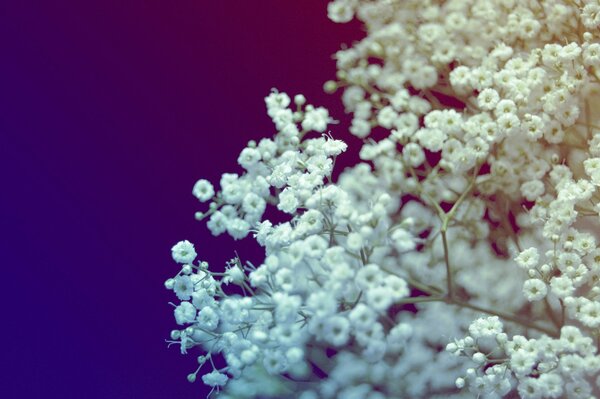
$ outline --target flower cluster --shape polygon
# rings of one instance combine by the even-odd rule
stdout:
[[[383,398],[519,397],[524,398],[590,398],[600,389],[598,343],[600,336],[600,250],[595,239],[600,221],[600,113],[594,112],[600,104],[600,4],[594,0],[404,0],[333,0],[326,9],[331,20],[342,24],[358,17],[366,25],[367,37],[336,53],[337,77],[324,85],[327,92],[342,91],[342,101],[352,120],[347,141],[362,140],[358,161],[333,179],[335,161],[348,145],[326,133],[333,120],[326,109],[307,104],[304,96],[273,92],[264,100],[277,132],[273,138],[249,143],[238,157],[243,174],[224,173],[217,191],[209,181],[199,179],[192,192],[209,210],[195,214],[216,235],[226,232],[236,240],[252,234],[266,254],[258,267],[237,257],[228,261],[224,272],[215,272],[199,260],[192,244],[184,240],[173,247],[173,259],[183,267],[166,285],[182,302],[175,307],[175,320],[183,328],[172,332],[172,339],[185,353],[196,345],[203,349],[198,369],[187,377],[193,382],[201,369],[203,382],[221,393],[220,397]],[[278,222],[264,218],[268,206],[279,212]]]
[[[594,387],[587,380],[596,376],[600,370],[600,356],[594,354],[596,348],[592,339],[584,335],[576,326],[563,326],[560,331],[560,336],[554,338],[546,335],[536,339],[516,334],[509,339],[502,326],[497,316],[476,319],[469,327],[469,335],[448,344],[445,349],[457,356],[470,359],[471,367],[467,368],[464,376],[458,377],[455,382],[457,388],[468,387],[469,391],[478,397],[502,397],[510,393],[515,386],[520,398],[559,398],[565,395],[569,398],[591,398]]]

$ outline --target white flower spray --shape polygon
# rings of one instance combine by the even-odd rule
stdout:
[[[197,257],[193,244],[183,240],[172,248],[173,259],[183,268],[164,284],[182,302],[173,311],[180,328],[172,332],[170,341],[186,353],[199,346],[198,368],[187,377],[190,383],[200,379],[222,398],[500,398],[596,398],[600,382],[600,249],[595,241],[600,227],[600,113],[594,111],[600,106],[600,5],[594,0],[425,0],[335,0],[327,6],[328,17],[339,24],[359,18],[368,30],[364,39],[336,53],[337,78],[324,84],[327,92],[341,91],[342,102],[353,118],[349,133],[363,142],[357,163],[332,180],[336,157],[346,150],[346,144],[325,133],[333,120],[326,109],[309,104],[302,94],[291,97],[275,90],[264,99],[277,133],[271,138],[249,143],[237,160],[244,173],[225,173],[217,190],[203,178],[193,186],[193,194],[209,208],[195,215],[216,235],[227,233],[237,240],[252,235],[265,251],[264,261],[256,266],[237,257],[228,261],[224,273],[214,272]],[[263,218],[269,206],[287,217],[278,223]]]

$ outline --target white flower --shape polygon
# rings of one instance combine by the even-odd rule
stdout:
[[[536,115],[526,114],[522,126],[525,135],[528,140],[535,141],[541,137],[542,137],[545,131],[545,125],[541,117]]]
[[[381,109],[377,115],[378,124],[387,129],[391,129],[394,125],[394,123],[398,115],[393,108],[388,106]]]
[[[569,268],[574,268],[579,266],[581,262],[581,257],[573,252],[562,252],[557,258],[556,263],[559,269],[564,272]]]
[[[535,268],[538,264],[539,260],[539,256],[538,249],[534,247],[530,247],[519,254],[515,259],[515,260],[519,266],[525,269],[530,269]]]
[[[363,238],[360,234],[356,232],[352,232],[348,234],[346,241],[346,246],[349,250],[353,251],[357,251],[361,249],[363,245]]]
[[[242,204],[242,208],[246,214],[259,217],[263,214],[266,208],[266,202],[263,198],[252,192],[246,195],[243,200]]]
[[[228,218],[220,211],[215,211],[211,216],[207,224],[207,226],[213,235],[216,236],[224,233],[227,229]]]
[[[237,160],[240,165],[246,169],[249,169],[254,166],[259,162],[261,158],[261,153],[255,148],[251,148],[250,147],[243,149]]]
[[[591,328],[596,328],[600,326],[600,302],[594,301],[589,301],[580,307],[579,313],[577,317],[583,324]]]
[[[227,230],[228,234],[232,236],[236,240],[245,238],[248,234],[250,230],[250,224],[246,221],[240,218],[235,218],[228,221],[227,224]]]
[[[271,115],[273,121],[278,131],[288,131],[288,135],[292,135],[296,127],[294,123],[294,119],[293,112],[289,109],[285,108],[285,109],[280,108],[274,110]]]
[[[382,273],[380,268],[375,264],[367,264],[358,270],[356,277],[356,284],[362,289],[367,289],[379,285],[382,280]]]
[[[518,350],[510,355],[510,365],[513,372],[519,376],[524,376],[528,375],[532,371],[536,361],[536,356],[524,350]]]
[[[584,166],[586,174],[591,177],[592,181],[595,185],[600,185],[600,158],[589,158],[584,161]]]
[[[202,202],[205,202],[211,199],[215,195],[214,189],[212,185],[209,181],[204,179],[199,179],[195,184],[192,191],[193,195],[197,198]]]
[[[189,276],[182,275],[175,277],[173,289],[179,300],[189,300],[194,291],[194,285],[191,278]]]
[[[314,234],[320,232],[323,228],[323,217],[322,213],[315,209],[310,209],[303,213],[300,217],[298,223],[296,227],[297,231],[301,234],[309,235],[310,234]]]
[[[530,201],[534,201],[543,195],[545,190],[545,187],[543,182],[539,180],[533,180],[526,182],[521,185],[520,190],[524,198]]]
[[[478,106],[483,110],[489,111],[494,110],[500,99],[498,92],[492,88],[486,88],[480,92],[477,99],[478,101]]]
[[[519,394],[522,399],[538,399],[542,398],[544,388],[538,379],[534,378],[529,378],[527,377],[519,380],[519,384],[517,388]],[[524,367],[521,367],[520,370],[524,370]]]
[[[273,89],[269,95],[264,99],[270,116],[272,110],[275,110],[288,107],[290,103],[290,97],[285,93],[278,92],[277,90]]]
[[[302,128],[308,131],[313,130],[319,132],[324,132],[330,119],[328,112],[325,108],[321,107],[315,108],[307,105],[307,111],[302,122]]]
[[[584,49],[583,54],[583,60],[585,66],[592,66],[596,68],[600,65],[600,43],[591,43]]]
[[[402,228],[396,228],[391,234],[391,238],[395,247],[397,251],[401,253],[414,250],[416,247],[416,241],[414,236],[408,231]]]
[[[421,165],[425,160],[425,154],[421,147],[415,143],[408,143],[404,148],[402,152],[404,160],[412,167],[417,167]]]
[[[353,2],[348,0],[334,0],[336,1],[329,2],[327,7],[328,17],[333,21],[337,23],[343,23],[348,22],[352,19],[354,15]]]
[[[370,123],[366,120],[357,118],[354,118],[351,126],[349,130],[352,134],[359,138],[364,138],[369,135],[371,131],[371,127]]]
[[[334,316],[326,319],[324,327],[324,338],[330,343],[335,346],[339,346],[343,345],[347,343],[349,339],[350,325],[349,321],[345,317],[339,316]]]
[[[529,279],[525,281],[523,287],[523,291],[525,296],[527,300],[531,302],[541,300],[546,296],[547,292],[547,286],[542,280],[538,279]]]
[[[287,367],[288,363],[286,358],[281,352],[274,350],[267,350],[264,355],[263,360],[263,364],[267,372],[274,375],[279,374],[285,371]]]
[[[439,152],[443,147],[443,145],[448,136],[445,132],[440,129],[434,128],[424,128],[418,130],[415,135],[417,139],[422,146],[430,151],[435,152]]]
[[[413,329],[410,324],[405,323],[401,323],[393,327],[389,332],[386,338],[387,347],[390,352],[394,353],[398,353],[402,351],[405,347],[408,340],[413,334]]]
[[[179,305],[175,308],[174,313],[177,324],[183,325],[185,324],[194,322],[196,315],[196,308],[189,302],[184,301]]]
[[[349,316],[349,320],[355,330],[366,330],[376,321],[377,315],[373,310],[363,303],[358,303],[350,312]]]
[[[226,269],[225,274],[222,280],[225,284],[233,283],[236,284],[240,284],[245,280],[245,276],[244,272],[240,267],[236,266],[233,266]]]
[[[500,133],[501,132],[507,136],[515,135],[519,130],[520,126],[520,121],[517,115],[513,113],[504,113],[498,117],[497,122]]]
[[[408,285],[405,280],[397,276],[393,275],[387,275],[381,282],[382,286],[388,288],[390,292],[390,297],[395,301],[410,296],[410,290]]]
[[[554,277],[550,280],[550,284],[551,290],[556,296],[563,299],[573,294],[575,288],[571,279],[567,276],[561,276],[559,277]]]
[[[592,392],[592,388],[590,384],[586,381],[582,379],[576,379],[573,381],[569,382],[565,385],[565,389],[567,397],[571,398],[584,399],[594,397],[591,396]]]
[[[289,213],[294,213],[300,204],[296,196],[296,193],[290,188],[285,188],[279,195],[279,202],[277,207],[284,212]]]
[[[213,370],[212,372],[205,374],[202,376],[202,380],[206,385],[214,387],[222,386],[226,385],[226,384],[228,380],[229,379],[227,375],[219,372],[217,370]]]
[[[331,157],[332,156],[337,156],[339,155],[346,150],[348,146],[347,145],[344,141],[331,139],[326,139],[324,146],[323,144],[323,149],[326,155]]]
[[[195,259],[197,255],[194,248],[193,244],[186,240],[179,242],[171,248],[173,259],[178,263],[187,264],[191,264]]]
[[[472,337],[476,339],[483,337],[494,336],[501,333],[503,329],[503,325],[498,316],[489,316],[491,317],[476,319],[469,327],[469,332]]]
[[[213,308],[209,306],[204,306],[199,312],[197,316],[198,323],[199,327],[203,328],[210,331],[214,330],[217,326],[219,321],[219,317],[217,313]]]
[[[573,249],[582,255],[586,254],[595,249],[596,245],[596,241],[594,236],[588,233],[579,233],[573,242]]]
[[[392,291],[389,287],[385,286],[377,286],[375,287],[371,287],[366,290],[366,300],[369,305],[373,309],[377,312],[382,313],[386,311],[393,302],[393,298],[394,296]]]

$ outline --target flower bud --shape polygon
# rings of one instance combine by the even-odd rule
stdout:
[[[548,264],[543,264],[540,268],[541,273],[544,275],[549,275],[551,271],[551,266]]]
[[[326,82],[325,83],[323,88],[326,93],[330,94],[334,93],[337,89],[337,83],[334,81],[330,80]]]
[[[192,273],[192,269],[191,265],[187,264],[182,267],[182,273],[186,275],[188,275]]]
[[[500,345],[505,345],[508,340],[508,335],[505,333],[500,333],[496,335],[496,342]]]
[[[451,342],[446,345],[446,351],[453,353],[457,352],[458,348],[458,347],[455,342]]]
[[[479,364],[484,364],[486,361],[486,357],[484,354],[480,352],[476,352],[472,357],[472,360]]]
[[[294,103],[299,106],[301,106],[305,104],[306,103],[306,99],[304,95],[300,94],[299,94],[294,97]]]

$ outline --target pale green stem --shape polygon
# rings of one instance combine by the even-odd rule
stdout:
[[[442,238],[444,253],[444,260],[446,268],[447,280],[447,293],[449,298],[453,298],[454,293],[453,288],[453,281],[452,270],[450,262],[448,245],[446,233],[448,229],[449,225],[458,209],[462,203],[470,193],[474,187],[477,174],[479,170],[479,166],[475,169],[473,178],[466,189],[457,200],[449,211],[441,216],[442,222],[441,230],[440,230]]]

